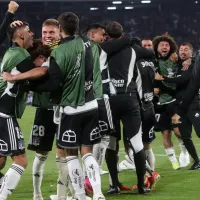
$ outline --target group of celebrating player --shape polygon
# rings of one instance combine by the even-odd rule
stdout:
[[[193,124],[198,136],[200,135],[199,125],[199,92],[194,93],[192,100],[188,98],[190,81],[193,75],[195,62],[193,58],[193,49],[190,43],[182,43],[179,48],[179,55],[176,54],[178,48],[174,39],[167,34],[155,37],[153,41],[146,39],[141,41],[137,38],[123,37],[123,27],[117,22],[111,22],[105,27],[100,24],[93,24],[88,27],[85,35],[78,35],[79,19],[74,13],[68,12],[61,14],[57,19],[46,19],[42,25],[42,40],[33,39],[33,34],[28,24],[22,21],[13,21],[13,16],[19,5],[15,2],[11,1],[6,15],[1,27],[2,41],[6,36],[6,32],[13,45],[6,52],[1,63],[0,98],[0,169],[4,168],[7,156],[11,156],[13,163],[4,176],[2,173],[2,184],[0,192],[0,199],[5,200],[11,194],[18,184],[22,174],[27,166],[24,139],[16,118],[21,118],[25,109],[27,96],[30,90],[34,92],[32,105],[36,108],[35,118],[27,148],[36,152],[32,167],[34,200],[43,200],[41,189],[45,162],[56,138],[56,163],[58,170],[57,194],[50,199],[66,200],[70,191],[72,200],[87,200],[86,192],[93,195],[93,200],[105,200],[101,187],[101,181],[102,165],[105,159],[108,167],[110,179],[110,187],[106,193],[111,194],[120,194],[120,191],[137,189],[140,194],[149,193],[161,176],[155,171],[155,158],[151,144],[155,138],[154,128],[162,132],[165,151],[175,170],[187,166],[190,162],[189,155],[195,160],[190,170],[200,169],[200,162],[194,145],[191,138]],[[119,182],[118,171],[128,168],[136,168],[137,180],[137,185],[129,188]],[[118,167],[118,160],[119,142],[121,138],[121,121],[123,125],[123,137],[127,161],[123,161]],[[171,138],[172,129],[177,137],[181,150],[179,161],[177,160]],[[186,109],[185,102],[192,101]],[[82,164],[78,158],[80,152]]]

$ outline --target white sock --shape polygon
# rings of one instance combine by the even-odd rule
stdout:
[[[169,147],[171,148],[165,149],[165,150],[168,157],[172,164],[175,162],[179,162],[178,161],[176,157],[174,147]]]
[[[89,153],[85,155],[82,158],[83,162],[85,166],[85,168],[87,172],[87,174],[93,189],[93,192],[94,196],[101,194],[102,194],[101,187],[101,183],[100,172],[99,167],[94,157],[91,153]]]
[[[148,148],[150,149],[145,150],[146,158],[148,162],[148,163],[153,171],[155,170],[155,156],[152,150],[152,148]]]
[[[2,200],[6,200],[9,194],[10,196],[18,184],[20,180],[21,176],[25,169],[21,166],[16,164],[12,164],[11,166],[5,175],[5,176],[0,192],[0,199]]]
[[[103,163],[105,159],[105,155],[107,147],[108,147],[109,141],[109,136],[102,136],[101,141],[101,143],[97,144],[96,143],[93,147],[93,153],[94,157],[96,160],[100,168],[101,166],[102,168]]]
[[[184,144],[182,139],[178,139],[179,146],[182,153],[186,154],[187,152],[187,150]]]
[[[87,178],[87,172],[85,168],[84,163],[82,166],[84,177],[85,178]]]
[[[68,177],[67,162],[66,158],[64,158],[56,156],[56,164],[58,169],[59,175],[57,183],[57,194],[58,200],[66,200],[67,193],[68,181]]]
[[[84,178],[82,169],[79,161],[77,156],[68,156],[67,158],[66,156],[67,162],[67,167],[71,183],[73,187],[76,198],[78,198],[78,200],[86,200],[86,198],[84,186]]]
[[[43,155],[36,153],[32,168],[33,187],[34,189],[34,196],[39,195],[37,194],[41,194],[41,186],[43,178],[44,166],[45,168],[45,162],[48,156],[49,155]]]

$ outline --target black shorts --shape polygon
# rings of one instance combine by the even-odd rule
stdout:
[[[141,122],[140,107],[137,95],[136,93],[128,93],[123,95],[111,96],[110,99],[110,103],[113,116],[114,125],[116,130],[116,132],[112,134],[115,137],[119,140],[121,139],[121,135],[120,120],[122,121],[125,132],[124,134],[123,132],[123,136],[128,138],[129,139],[130,139],[140,132],[141,126]]]
[[[54,112],[53,110],[50,110],[38,108],[36,110],[34,123],[32,129],[30,138],[28,146],[28,149],[34,151],[51,151],[52,149],[54,138],[57,131],[57,125],[53,122]]]
[[[156,137],[155,136],[154,128],[155,120],[155,114],[154,107],[153,105],[151,106],[147,109],[146,110],[142,109],[141,110],[142,126],[142,137],[143,143],[149,143],[149,144],[153,142],[153,141]]]
[[[154,101],[154,106],[155,114],[155,118],[154,131],[156,132],[160,132],[161,131],[159,126],[159,122],[162,110],[161,111],[161,106],[157,104],[158,102],[159,101]]]
[[[62,113],[61,118],[61,122],[59,126],[59,130],[57,134],[57,147],[62,149],[77,148],[81,147],[82,146],[92,146],[95,144],[100,142],[101,138],[98,121],[99,118],[98,113],[98,109],[93,110],[81,113],[68,115],[64,113]]]
[[[98,104],[99,120],[99,128],[101,135],[110,135],[113,131],[114,133],[114,128],[112,116],[110,105],[109,99],[107,98],[103,98],[105,99],[98,100]]]
[[[0,137],[0,155],[5,156],[14,156],[21,155],[25,153],[25,145],[23,135],[21,131],[18,123],[16,119],[17,118],[4,118],[0,117],[0,128],[1,132]]]
[[[160,117],[158,121],[156,127],[157,125],[157,127],[160,131],[171,130],[173,129],[172,120],[172,116],[175,114],[176,110],[176,102],[173,102],[168,104],[162,105],[160,105]]]

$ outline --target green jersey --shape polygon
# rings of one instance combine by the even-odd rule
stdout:
[[[21,118],[22,115],[25,109],[27,97],[27,92],[24,92],[23,82],[20,84],[16,82],[8,83],[4,82],[1,78],[0,83],[0,95],[1,93],[0,102],[0,113],[10,116]],[[27,71],[33,66],[27,66],[27,70],[25,70],[27,64],[31,63],[30,59],[30,54],[24,49],[17,46],[8,49],[3,58],[1,65],[1,73],[4,72],[10,72],[13,74],[15,74]],[[28,60],[27,62],[25,61]]]
[[[53,58],[60,69],[62,74],[62,88],[60,102],[60,106],[65,107],[71,107],[76,109],[78,107],[83,106],[88,103],[93,102],[89,107],[89,109],[95,108],[97,107],[96,98],[103,98],[102,90],[101,75],[99,63],[99,55],[98,46],[97,46],[89,41],[83,41],[82,37],[77,36],[73,40],[72,37],[65,38],[59,46],[59,47],[54,50],[51,54],[51,58]]]
[[[165,77],[169,77],[173,78],[175,75],[177,69],[177,65],[172,63],[172,61],[170,59],[166,60],[160,59],[158,60],[159,66],[159,71],[161,75]],[[164,104],[169,103],[175,100],[175,96],[172,95],[166,92],[162,92],[162,90],[161,89],[159,100],[160,104]],[[175,91],[176,89],[176,84],[172,83],[162,82],[162,83],[165,87],[170,89],[171,90]]]

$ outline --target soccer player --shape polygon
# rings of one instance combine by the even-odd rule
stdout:
[[[181,60],[179,64],[177,74],[175,78],[162,77],[158,73],[156,78],[165,82],[171,83],[175,83],[177,84],[176,91],[176,98],[177,104],[180,104],[184,95],[188,85],[192,77],[192,73],[194,64],[194,60],[192,60],[193,50],[193,46],[189,43],[184,43],[180,45],[179,52],[179,56]],[[182,123],[178,125],[183,141],[187,149],[194,161],[194,164],[188,169],[192,170],[199,169],[200,167],[200,163],[195,146],[191,138],[192,132],[192,124],[198,136],[200,133],[198,116],[199,110],[199,97],[198,95],[189,107],[188,111],[188,115],[183,115],[181,119]],[[188,69],[189,70],[182,70],[184,61],[189,60],[187,59],[191,59],[191,64]]]
[[[107,147],[109,143],[109,135],[113,130],[114,129],[112,119],[112,115],[110,110],[109,99],[110,92],[109,88],[110,80],[109,74],[108,67],[106,64],[107,59],[105,58],[107,57],[106,52],[103,51],[99,45],[100,62],[100,66],[102,75],[103,87],[104,98],[102,100],[98,100],[99,120],[99,125],[101,132],[101,143],[97,144],[94,145],[93,150],[93,154],[97,161],[100,167],[100,174],[109,173],[105,171],[102,171],[102,166],[105,159],[105,155]],[[104,40],[105,31],[105,27],[100,24],[91,24],[87,29],[87,34],[90,40],[94,41],[98,44],[102,43]]]
[[[176,84],[163,82],[159,82],[158,88],[160,89],[159,99],[159,103],[161,111],[160,119],[159,120],[158,124],[163,136],[163,142],[166,153],[174,169],[176,170],[180,168],[180,166],[175,154],[175,150],[171,139],[172,130],[172,128],[179,141],[180,146],[183,153],[187,152],[180,135],[178,128],[173,128],[171,124],[171,118],[175,112],[175,108],[176,108],[175,104],[176,98],[175,99]],[[174,61],[172,61],[172,57],[177,50],[177,46],[175,42],[172,37],[171,37],[167,34],[159,36],[158,36],[154,38],[153,42],[154,50],[156,54],[157,62],[156,66],[158,70],[159,73],[163,76],[173,77],[174,76],[177,69],[177,64],[176,55]],[[186,157],[189,154],[185,154]],[[189,156],[188,159],[186,160],[189,160]]]
[[[28,150],[36,151],[35,159],[34,160],[32,169],[33,185],[34,191],[33,195],[35,200],[43,200],[41,189],[41,184],[42,184],[45,162],[48,156],[48,152],[52,150],[53,143],[55,134],[56,134],[57,126],[53,121],[54,113],[53,109],[53,105],[49,101],[49,93],[36,93],[36,91],[33,95],[33,100],[32,105],[36,107],[35,117],[28,146]],[[60,36],[59,25],[58,21],[54,19],[48,19],[43,22],[42,29],[42,43],[45,45],[49,45],[53,44],[57,41],[60,40]],[[57,160],[57,164],[61,161]]]
[[[117,90],[117,96],[111,96],[110,99],[111,108],[113,115],[113,119],[115,123],[116,134],[111,137],[109,145],[107,152],[106,159],[111,177],[113,183],[111,187],[108,191],[109,194],[115,193],[119,193],[120,191],[118,186],[119,184],[116,165],[117,165],[117,151],[116,147],[118,142],[116,138],[120,138],[120,120],[122,120],[123,125],[126,132],[126,136],[131,144],[134,152],[134,158],[136,167],[136,171],[138,180],[138,191],[143,194],[151,191],[148,188],[144,187],[145,161],[145,156],[143,144],[142,139],[140,108],[138,99],[137,94],[137,87],[135,81],[135,72],[136,57],[138,60],[140,56],[132,47],[127,47],[122,49],[117,53],[111,56],[108,63],[110,72],[111,79]],[[107,34],[110,40],[117,40],[123,36],[123,29],[121,25],[117,22],[111,22],[107,25],[106,30]]]
[[[138,76],[136,81],[140,97],[140,98],[144,104],[141,111],[143,124],[142,122],[142,124],[143,136],[142,134],[146,157],[150,166],[153,171],[155,170],[155,158],[151,145],[152,142],[155,138],[154,128],[155,120],[154,116],[155,114],[154,107],[152,103],[152,99],[154,95],[153,92],[153,82],[155,75],[155,68],[154,63],[152,59],[146,60],[148,59],[141,59],[137,61],[138,75]],[[133,153],[131,149],[130,149],[126,151],[131,153],[131,156],[125,156],[126,160],[122,161],[119,165],[119,170],[134,169],[135,167],[134,162],[129,158],[131,158]],[[148,49],[153,50],[153,45],[152,41],[148,39],[144,39],[141,44],[144,48]],[[144,108],[145,106],[148,107],[149,105],[149,109]]]
[[[7,172],[0,191],[0,199],[5,200],[14,190],[18,184],[19,180],[27,165],[27,160],[26,156],[25,151],[24,139],[17,121],[16,118],[21,118],[25,108],[26,104],[26,100],[27,92],[24,92],[24,87],[26,83],[19,84],[14,81],[6,83],[7,82],[1,82],[1,91],[4,90],[4,91],[0,99],[0,113],[1,127],[2,133],[0,137],[1,141],[1,145],[0,154],[5,156],[9,156],[13,159],[13,163]],[[9,37],[13,43],[12,47],[8,49],[4,56],[1,67],[1,73],[4,71],[11,72],[12,74],[16,74],[25,72],[36,67],[30,58],[30,54],[25,50],[28,48],[33,46],[33,34],[30,30],[28,24],[24,22],[22,25],[14,27],[9,27],[8,32]],[[42,76],[47,73],[47,67],[41,67],[36,71],[40,73],[33,74],[38,77]]]
[[[0,44],[3,43],[6,38],[6,32],[8,28],[11,23],[12,22],[13,22],[14,15],[17,10],[19,6],[15,1],[10,1],[10,3],[8,5],[8,9],[7,13],[6,13],[2,23],[0,26]],[[0,159],[0,170],[2,170],[5,166],[6,161],[7,157],[5,157],[1,156]],[[3,179],[3,175],[4,177],[3,173],[0,172],[0,186],[1,186]],[[15,25],[19,24],[20,26],[20,22],[16,22]]]
[[[100,138],[100,134],[98,126],[98,107],[97,102],[93,93],[93,87],[96,88],[95,93],[99,93],[102,88],[100,73],[96,73],[98,80],[93,76],[93,68],[96,64],[99,69],[95,69],[100,71],[99,62],[98,47],[95,47],[97,51],[95,57],[91,47],[90,42],[87,40],[79,37],[75,39],[75,33],[77,32],[79,25],[79,19],[74,13],[62,13],[58,19],[63,39],[60,46],[52,52],[50,68],[58,67],[62,76],[62,84],[60,104],[62,113],[58,136],[57,137],[57,152],[58,156],[66,160],[66,164],[71,182],[75,192],[76,198],[82,200],[86,200],[83,181],[83,173],[77,156],[78,154],[78,148],[81,147],[81,152],[82,160],[94,191],[94,195],[93,199],[96,200],[105,199],[101,191],[101,185],[99,167],[92,154],[92,147]],[[76,148],[76,153],[70,150]],[[98,83],[101,88],[96,87]],[[85,50],[84,52],[83,41],[85,46]],[[62,169],[63,173],[67,169]]]
[[[95,144],[93,148],[93,153],[99,165],[101,170],[102,165],[105,158],[105,155],[106,151],[109,141],[109,136],[114,130],[112,118],[112,114],[110,108],[109,97],[110,95],[114,95],[116,94],[116,90],[113,84],[110,79],[110,76],[108,68],[108,59],[112,54],[117,52],[119,51],[126,46],[130,45],[131,43],[131,39],[129,38],[125,38],[125,37],[119,40],[115,40],[104,42],[105,31],[105,27],[100,24],[91,24],[87,29],[87,34],[90,39],[98,44],[99,49],[100,61],[100,66],[102,78],[103,88],[103,92],[104,98],[100,100],[98,100],[99,120],[99,126],[101,133],[101,143],[99,144]],[[90,185],[88,179],[85,179],[85,185],[88,193],[91,193],[90,189],[89,191]],[[120,187],[126,187],[121,185],[120,185]]]
[[[136,64],[138,71],[138,75],[136,80],[137,88],[141,102],[141,106],[142,128],[142,139],[144,146],[146,157],[146,169],[147,169],[145,185],[151,188],[153,186],[155,187],[156,182],[160,179],[160,175],[155,171],[155,158],[154,154],[152,150],[151,144],[155,138],[154,128],[155,120],[155,114],[153,102],[154,92],[154,88],[155,68],[153,58],[151,59],[142,59],[138,60]],[[129,144],[128,139],[124,138],[125,147],[127,155],[125,160],[121,162],[119,166],[121,170],[128,169],[135,169],[135,164],[133,158],[134,154]],[[153,46],[151,40],[143,40],[137,45],[141,45],[145,48],[153,51]]]

